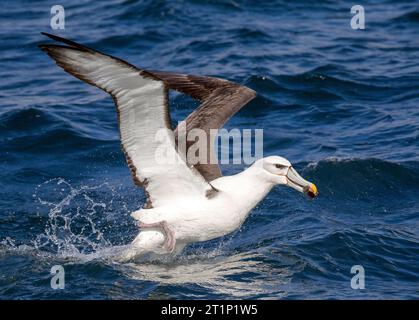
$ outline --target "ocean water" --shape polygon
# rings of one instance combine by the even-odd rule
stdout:
[[[194,1],[65,1],[65,30],[52,30],[50,26],[51,1],[23,1],[3,2],[0,20],[0,299],[419,299],[419,1],[364,1],[366,30],[353,30],[350,25],[352,1]],[[131,242],[139,231],[129,213],[144,205],[144,191],[134,186],[120,147],[115,111],[112,100],[107,94],[68,75],[55,65],[36,45],[49,41],[40,35],[42,31],[64,36],[126,60],[140,67],[222,77],[248,86],[258,92],[258,97],[227,123],[227,128],[264,129],[264,155],[282,155],[291,160],[303,176],[317,184],[321,195],[313,201],[285,187],[276,187],[253,211],[241,229],[223,238],[190,246],[177,258],[159,261],[117,263],[108,257]],[[173,120],[181,120],[197,106],[182,95],[173,95],[171,105]],[[65,290],[52,290],[50,268],[61,264],[65,271]],[[365,289],[351,289],[351,267],[359,264],[365,269]],[[223,174],[233,174],[243,169],[244,165],[223,166]]]

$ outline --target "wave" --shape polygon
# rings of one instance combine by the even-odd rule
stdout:
[[[405,232],[396,229],[383,226],[379,229],[369,226],[366,227],[357,225],[344,229],[334,230],[323,234],[314,239],[308,237],[294,247],[297,250],[305,251],[305,257],[309,259],[320,256],[323,263],[333,264],[335,268],[343,264],[347,264],[351,261],[369,261],[375,259],[380,267],[369,271],[375,276],[379,276],[380,273],[384,273],[386,277],[391,277],[396,279],[402,275],[409,276],[409,270],[399,270],[399,272],[394,272],[401,258],[410,259],[415,260],[415,251],[419,242],[418,236],[411,232]],[[312,265],[309,262],[307,265],[320,274],[329,275],[321,268],[315,268],[316,264]],[[331,260],[321,253],[327,246],[328,255],[335,257]],[[403,248],[403,252],[395,249],[399,247]],[[409,269],[414,270],[416,266],[411,266]],[[310,254],[306,254],[309,250],[313,250]],[[333,268],[328,267],[327,270],[333,270]],[[322,264],[319,260],[317,265]]]
[[[406,189],[412,192],[419,190],[419,162],[396,163],[372,158],[363,159],[349,158],[332,158],[334,157],[314,163],[310,163],[305,170],[307,174],[320,181],[324,189],[332,193],[336,196],[352,197],[356,196],[364,198],[382,198],[389,195],[401,197],[406,194]]]
[[[7,111],[0,114],[0,134],[2,134],[4,141],[3,148],[15,151],[33,153],[51,152],[55,153],[64,151],[67,152],[90,149],[100,145],[118,142],[119,139],[116,127],[112,135],[100,130],[96,129],[92,131],[90,122],[84,125],[79,122],[70,121],[63,117],[57,116],[52,112],[47,112],[39,108],[32,107],[23,109]]]
[[[365,79],[353,73],[334,65],[324,65],[302,73],[293,75],[279,75],[265,76],[253,75],[246,80],[245,84],[259,92],[259,94],[274,97],[276,101],[286,101],[293,100],[301,103],[306,102],[311,104],[326,103],[337,105],[347,101],[350,102],[356,99],[356,101],[379,101],[392,102],[396,100],[398,102],[411,100],[417,93],[413,84],[418,80],[417,75],[394,77],[391,79],[392,85],[388,84],[390,79],[376,79],[372,81],[369,79]],[[401,96],[400,89],[404,89],[404,96]]]
[[[397,17],[392,19],[393,22],[412,23],[419,23],[419,12],[418,10],[415,10],[408,12],[401,15]]]

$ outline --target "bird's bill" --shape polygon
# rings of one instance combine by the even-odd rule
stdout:
[[[309,197],[313,198],[317,196],[318,195],[318,191],[316,186],[312,183],[307,181],[300,176],[293,167],[290,167],[286,176],[287,180],[287,185],[295,189],[300,192],[307,194]]]

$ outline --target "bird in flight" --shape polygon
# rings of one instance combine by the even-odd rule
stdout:
[[[257,95],[254,90],[223,79],[141,69],[120,59],[100,52],[70,40],[50,34],[42,33],[60,44],[42,44],[38,46],[45,52],[63,69],[74,76],[109,93],[112,97],[116,106],[122,149],[135,184],[144,188],[148,200],[142,208],[132,213],[132,217],[136,219],[141,230],[133,242],[125,258],[130,259],[148,252],[159,254],[177,254],[189,243],[205,241],[226,235],[239,228],[252,210],[269,192],[276,185],[286,185],[313,198],[319,195],[316,186],[302,178],[287,159],[279,156],[270,156],[257,160],[248,168],[239,174],[223,177],[217,163],[201,160],[196,163],[189,163],[187,158],[181,156],[177,148],[179,129],[172,129],[168,99],[168,90],[174,90],[190,96],[202,103],[185,119],[186,133],[198,128],[210,136],[210,131],[222,128],[226,121]],[[212,143],[207,143],[207,152],[209,157],[216,152]],[[156,155],[163,146],[165,151],[163,159],[157,159]],[[186,144],[186,154],[192,145]],[[155,138],[159,131],[159,139]]]

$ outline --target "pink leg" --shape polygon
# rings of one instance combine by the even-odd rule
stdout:
[[[160,228],[163,232],[165,236],[165,240],[163,246],[163,247],[171,253],[173,252],[176,244],[176,241],[173,230],[169,227],[166,221],[159,221],[161,222],[153,223],[147,223],[139,222],[138,226],[142,229],[153,228]]]

